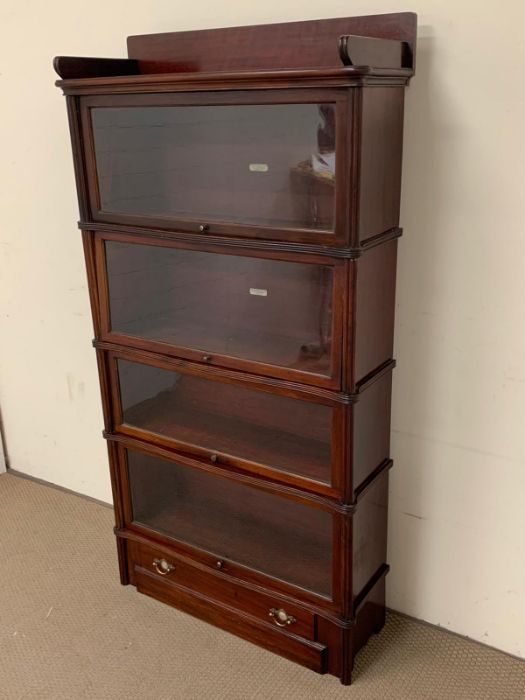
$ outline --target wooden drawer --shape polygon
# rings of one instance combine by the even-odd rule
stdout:
[[[138,591],[204,620],[309,668],[319,673],[325,673],[328,669],[328,649],[326,645],[302,638],[286,630],[272,627],[256,618],[219,603],[214,600],[164,579],[139,567],[135,575],[135,583]]]
[[[295,635],[311,640],[315,640],[315,614],[298,606],[283,601],[282,597],[263,593],[248,587],[241,582],[220,572],[207,571],[191,564],[177,555],[167,554],[160,550],[130,541],[128,545],[128,552],[131,582],[138,585],[137,580],[143,582],[149,578],[157,582],[157,587],[169,583],[165,590],[170,591],[174,585],[180,590],[184,589],[198,594],[234,609],[240,613],[276,628],[285,629]]]

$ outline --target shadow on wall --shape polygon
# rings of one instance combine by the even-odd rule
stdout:
[[[7,460],[6,456],[7,452],[5,448],[6,443],[5,442],[1,410],[0,411],[0,475],[6,471],[6,466]]]
[[[399,362],[394,374],[392,421],[392,453],[395,465],[390,475],[389,542],[388,560],[392,570],[387,580],[387,605],[412,614],[420,607],[421,583],[420,578],[423,552],[422,531],[425,519],[419,506],[425,499],[423,489],[427,486],[420,472],[425,459],[425,443],[417,440],[405,441],[398,428],[411,422],[405,417],[414,413],[425,414],[431,388],[425,368],[432,368],[435,351],[432,334],[415,333],[413,318],[414,300],[429,296],[440,272],[439,245],[440,214],[443,207],[442,184],[447,176],[445,164],[440,155],[436,112],[445,108],[431,82],[434,40],[431,27],[418,27],[416,74],[406,92],[401,225],[405,230],[399,245],[396,300],[395,356]],[[405,409],[410,402],[410,411]]]
[[[446,36],[433,36],[433,29],[422,26],[418,43],[417,73],[406,93],[403,186],[401,224],[406,232],[399,245],[395,346],[398,365],[394,373],[391,450],[395,465],[391,473],[388,559],[392,567],[387,582],[387,604],[392,608],[429,621],[517,655],[523,656],[525,599],[522,531],[525,527],[525,511],[523,507],[525,433],[523,429],[525,329],[523,322],[523,229],[517,197],[520,167],[519,113],[523,106],[508,80],[498,84],[470,52],[459,55]]]

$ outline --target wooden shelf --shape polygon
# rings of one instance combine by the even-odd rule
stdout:
[[[330,443],[314,439],[308,435],[309,424],[305,424],[303,434],[293,434],[280,429],[278,425],[267,426],[244,420],[239,416],[232,416],[226,405],[221,413],[205,410],[193,401],[189,401],[174,391],[164,391],[155,397],[136,404],[125,410],[123,418],[124,424],[185,444],[190,448],[199,448],[281,471],[302,476],[328,485],[331,480],[331,468]]]
[[[330,368],[328,349],[319,358],[313,348],[318,345],[302,343],[293,338],[281,334],[263,333],[256,333],[249,330],[238,330],[233,337],[224,338],[224,327],[218,327],[215,332],[212,326],[205,327],[191,323],[177,323],[178,328],[174,329],[175,321],[168,318],[157,317],[156,319],[140,319],[136,322],[116,325],[114,332],[124,335],[180,347],[184,347],[227,357],[245,358],[257,362],[323,375],[328,373]]]

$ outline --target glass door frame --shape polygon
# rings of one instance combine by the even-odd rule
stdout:
[[[330,374],[319,374],[242,358],[214,353],[208,366],[216,366],[332,389],[340,389],[342,380],[343,342],[344,318],[349,316],[346,309],[347,303],[347,260],[330,258],[325,256],[250,249],[242,247],[226,247],[185,242],[158,237],[108,232],[95,232],[95,259],[100,316],[100,339],[104,341],[128,347],[145,350],[198,362],[202,360],[202,351],[195,349],[118,333],[111,330],[109,288],[106,262],[105,241],[112,241],[140,245],[145,245],[205,252],[315,265],[330,267],[333,271],[331,342]]]
[[[111,411],[112,429],[115,433],[146,441],[191,455],[209,462],[212,456],[219,456],[216,466],[227,470],[233,468],[277,482],[300,488],[335,500],[339,500],[344,490],[343,480],[345,456],[345,448],[339,447],[345,435],[347,414],[353,408],[329,397],[328,392],[323,395],[305,390],[299,386],[295,388],[278,386],[274,381],[271,385],[253,376],[228,372],[222,370],[142,353],[130,350],[103,350],[111,396]],[[118,368],[118,360],[123,360],[205,379],[209,381],[231,384],[276,395],[328,406],[332,411],[331,423],[330,464],[330,484],[297,473],[280,470],[278,468],[235,455],[224,455],[218,450],[213,450],[188,443],[135,426],[124,423]]]
[[[229,236],[334,246],[348,245],[352,216],[350,212],[351,187],[353,163],[357,161],[357,156],[353,157],[351,145],[353,140],[352,132],[357,126],[353,122],[355,91],[344,88],[301,88],[264,90],[169,93],[123,94],[84,96],[80,97],[80,118],[88,189],[89,205],[92,221],[96,222],[198,233],[204,237],[208,235]],[[91,109],[99,107],[221,106],[304,104],[334,104],[336,113],[336,136],[335,140],[336,162],[334,209],[334,227],[332,231],[295,227],[281,228],[254,224],[228,223],[210,220],[203,222],[181,218],[106,212],[102,210],[97,173]],[[208,226],[206,233],[199,232],[202,222]]]
[[[351,555],[351,517],[337,509],[337,505],[315,496],[233,472],[225,472],[212,465],[205,465],[185,455],[174,454],[157,446],[140,442],[130,438],[117,438],[114,453],[116,475],[122,497],[121,503],[124,529],[144,538],[150,543],[167,546],[179,553],[216,570],[217,553],[207,551],[156,531],[134,521],[127,454],[127,450],[137,451],[168,461],[176,461],[178,465],[191,469],[197,469],[213,474],[271,493],[277,498],[286,498],[312,508],[318,508],[330,514],[332,519],[332,558],[331,587],[332,595],[328,597],[262,572],[247,565],[231,560],[226,560],[222,571],[226,575],[295,597],[330,610],[339,611],[344,609],[345,576],[351,576],[351,572],[345,562]]]

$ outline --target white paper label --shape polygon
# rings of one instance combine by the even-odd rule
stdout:
[[[269,168],[268,164],[262,163],[251,163],[250,162],[249,167],[250,172],[267,172]]]
[[[251,288],[250,287],[249,292],[251,295],[267,297],[268,291],[265,289]]]

